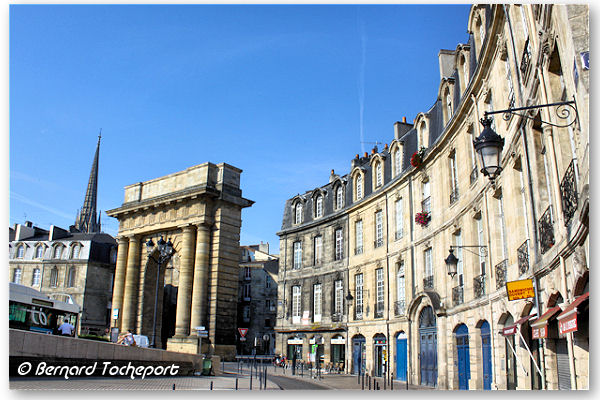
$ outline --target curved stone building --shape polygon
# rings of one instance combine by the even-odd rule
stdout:
[[[353,159],[349,173],[327,185],[286,201],[281,237],[280,281],[277,350],[285,354],[288,343],[309,344],[311,336],[323,335],[326,363],[331,359],[330,337],[345,338],[345,368],[347,372],[392,377],[398,380],[443,389],[587,389],[589,385],[588,287],[589,261],[589,19],[587,6],[531,4],[523,5],[473,5],[470,11],[467,42],[439,52],[440,84],[433,107],[417,115],[412,124],[397,122],[391,144]],[[493,183],[482,172],[472,141],[481,134],[483,113],[516,108],[515,114],[490,114],[494,131],[504,138],[500,173]],[[520,299],[508,299],[507,282],[531,282],[534,291]],[[334,322],[335,290],[325,283],[340,279],[343,289],[343,315]],[[315,324],[315,286],[323,282],[320,326]],[[445,261],[451,248],[457,260],[456,272],[449,275]],[[322,235],[324,252],[319,266],[314,263],[317,240]],[[336,261],[337,229],[341,230],[342,257]],[[335,181],[342,190],[343,203],[336,203]],[[320,197],[324,202],[322,216],[316,217]],[[574,106],[547,106],[568,101]],[[300,286],[300,304],[294,296]]]

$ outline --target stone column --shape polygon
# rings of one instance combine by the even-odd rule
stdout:
[[[201,223],[197,228],[197,235],[195,259],[193,287],[191,309],[191,328],[198,326],[203,326],[206,322],[206,310],[208,293],[207,288],[209,267],[210,239],[210,226]]]
[[[195,234],[195,226],[185,226],[183,229],[183,236],[181,253],[180,258],[180,267],[179,284],[177,298],[175,333],[176,337],[187,336],[190,332],[190,321],[191,299],[193,276],[195,242],[194,244]]]
[[[125,282],[129,240],[125,237],[119,236],[117,239],[118,245],[116,265],[114,278],[114,282],[112,302],[112,309],[118,309],[118,318],[111,321],[111,326],[121,329],[121,324],[123,313],[123,299]]]
[[[123,310],[121,327],[123,331],[127,330],[134,332],[136,324],[137,304],[139,280],[140,262],[140,238],[133,236],[129,238],[129,245],[127,259],[127,266],[125,284],[123,298]]]

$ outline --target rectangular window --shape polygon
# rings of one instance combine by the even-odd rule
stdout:
[[[355,254],[362,254],[363,252],[363,231],[362,220],[360,220],[355,223],[355,237],[356,235],[355,242],[356,240]]]
[[[452,204],[458,200],[458,184],[456,164],[456,156],[455,151],[451,156],[449,160],[450,164],[450,175],[451,183],[450,204]]]
[[[406,303],[405,294],[405,281],[404,262],[400,262],[397,273],[397,284],[396,288],[397,292],[397,297],[395,311],[395,315],[401,315],[405,314],[405,307]]]
[[[336,280],[334,286],[334,314],[342,315],[343,311],[343,284],[342,280]]]
[[[340,228],[335,230],[335,260],[341,260],[343,257],[343,230]]]
[[[247,305],[243,307],[243,318],[244,322],[249,322],[250,320],[250,307],[251,306]]]
[[[379,211],[375,213],[375,246],[373,247],[379,247],[383,245],[383,224],[382,211]]]
[[[316,236],[314,239],[314,265],[320,265],[322,262],[322,253],[323,249],[322,242],[322,236]]]
[[[424,250],[424,262],[425,266],[424,271],[424,288],[433,288],[433,278],[432,255],[432,249],[431,247]]]
[[[316,217],[318,218],[322,217],[323,213],[323,200],[322,196],[318,196],[316,200]]]
[[[302,266],[302,243],[299,241],[295,242],[294,243],[294,257],[293,268],[296,269],[300,269]]]
[[[484,238],[483,225],[482,218],[480,217],[476,219],[477,228],[478,240],[478,246],[484,246]],[[485,259],[484,252],[483,254],[480,250],[479,253],[480,275],[484,275],[486,270]]]
[[[355,319],[362,319],[363,313],[363,274],[356,274],[355,277]]]
[[[505,220],[504,216],[503,203],[502,195],[497,199],[498,203],[498,223],[500,227],[501,242],[502,250],[502,258],[503,260],[508,258],[507,242]]]
[[[431,211],[430,187],[429,181],[425,182],[423,182],[422,189],[422,211],[430,213]]]
[[[246,280],[250,280],[251,278],[251,268],[249,267],[245,267],[244,270],[244,279]]]
[[[244,283],[242,287],[243,295],[243,297],[245,301],[249,301],[251,297],[251,285],[248,283]]]
[[[376,306],[375,313],[376,313],[375,317],[383,317],[384,307],[384,279],[383,268],[377,268],[376,271]]]
[[[292,323],[296,324],[300,323],[301,317],[301,286],[293,286],[292,289]]]
[[[464,269],[463,267],[463,263],[462,240],[462,236],[460,232],[455,233],[456,252],[455,256],[458,258],[457,269],[458,283],[461,288],[464,284],[464,278],[463,273]]]
[[[403,235],[403,200],[404,199],[400,198],[395,202],[396,224],[396,239],[400,239]]]
[[[356,199],[358,200],[362,199],[362,177],[363,176],[359,175],[358,176],[356,179]]]
[[[267,288],[271,288],[271,280],[270,276],[267,275],[265,279],[265,287]]]
[[[343,206],[343,193],[342,188],[341,186],[336,189],[336,209],[340,210]]]
[[[313,321],[315,322],[319,322],[321,321],[322,311],[322,297],[321,284],[316,284],[314,285],[313,286]]]
[[[400,150],[397,150],[394,154],[395,174],[395,176],[399,176],[400,175],[402,166],[401,165],[401,154]]]

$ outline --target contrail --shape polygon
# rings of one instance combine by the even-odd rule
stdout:
[[[67,219],[72,219],[74,217],[62,211],[46,206],[28,198],[13,191],[10,192],[10,197],[16,200],[35,207],[42,209],[51,213],[57,216]]]
[[[359,14],[360,10],[358,7],[357,12],[357,20],[361,43],[361,59],[359,71],[358,82],[359,111],[360,140],[361,144],[361,152],[365,153],[364,144],[364,119],[365,85],[366,56],[366,45],[367,39],[364,22],[360,20]]]

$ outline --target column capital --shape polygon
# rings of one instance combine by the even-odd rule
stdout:
[[[182,229],[183,232],[194,230],[196,227],[196,225],[187,223],[186,224],[180,225],[179,224],[178,228]]]
[[[129,236],[119,235],[115,238],[118,243],[128,243],[129,241]]]

